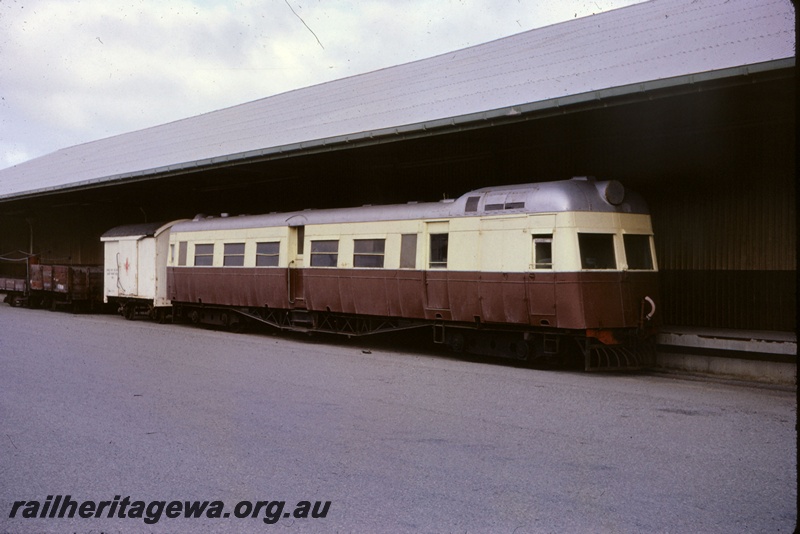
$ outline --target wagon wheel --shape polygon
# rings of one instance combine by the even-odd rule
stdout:
[[[123,309],[123,316],[128,320],[133,320],[135,316],[135,305],[131,303],[126,303]]]
[[[466,339],[463,333],[458,331],[451,331],[447,333],[447,338],[446,342],[451,351],[457,354],[460,354],[464,352],[466,345]]]
[[[245,320],[241,320],[234,318],[230,323],[228,327],[231,332],[236,333],[243,333],[247,328],[247,323]]]
[[[509,345],[509,351],[513,357],[519,360],[528,360],[530,353],[530,349],[529,345],[527,341],[523,339],[518,341],[511,342]]]

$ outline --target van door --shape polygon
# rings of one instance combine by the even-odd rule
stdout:
[[[118,250],[116,254],[117,274],[117,287],[119,296],[134,296],[138,295],[138,277],[139,273],[138,256],[139,239],[120,240]]]

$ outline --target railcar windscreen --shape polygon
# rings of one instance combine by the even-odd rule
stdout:
[[[626,234],[624,237],[624,245],[628,268],[632,270],[653,270],[653,261],[651,251],[649,235],[636,235]]]
[[[578,233],[581,262],[582,269],[617,269],[615,254],[614,251],[613,234],[600,234]]]

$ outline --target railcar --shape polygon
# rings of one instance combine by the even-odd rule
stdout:
[[[575,178],[562,181],[484,188],[441,202],[300,211],[253,216],[201,217],[171,225],[166,270],[166,298],[173,307],[175,317],[237,329],[254,320],[283,330],[327,332],[352,336],[423,327],[432,328],[434,342],[449,345],[454,351],[556,363],[576,354],[585,369],[637,368],[648,364],[657,317],[658,285],[651,218],[643,199],[617,182]]]

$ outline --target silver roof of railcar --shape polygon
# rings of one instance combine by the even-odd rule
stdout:
[[[562,110],[574,104],[602,104],[604,99],[624,95],[644,95],[649,91],[794,66],[794,9],[788,0],[655,0],[537,29],[435,57],[288,92],[190,118],[70,147],[0,171],[0,200],[60,190],[122,182],[217,165],[227,165],[253,158],[277,157],[289,153],[323,149],[355,141],[378,142],[455,125],[473,124],[557,109]]]
[[[466,193],[457,199],[432,202],[368,206],[335,209],[307,210],[272,214],[217,217],[198,217],[191,221],[175,224],[172,232],[182,232],[242,229],[260,227],[291,226],[401,220],[435,220],[474,216],[486,216],[516,213],[554,213],[570,211],[581,211],[635,213],[648,214],[648,209],[643,199],[637,193],[626,190],[618,181],[596,181],[592,178],[574,178],[570,180],[482,188]]]

